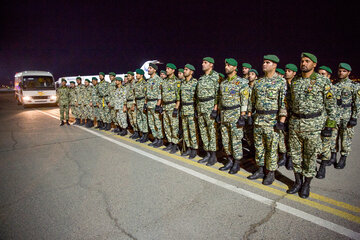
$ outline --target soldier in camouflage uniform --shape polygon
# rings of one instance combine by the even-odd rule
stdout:
[[[202,163],[207,162],[206,166],[213,166],[217,161],[216,155],[217,147],[216,123],[215,120],[218,115],[218,110],[217,106],[219,86],[219,74],[213,70],[214,59],[210,57],[204,57],[202,64],[202,70],[206,73],[199,78],[197,87],[196,92],[196,97],[198,117],[198,122],[200,131],[200,135],[203,143],[203,147],[206,152],[206,156],[202,159],[197,162]]]
[[[111,118],[109,108],[108,106],[109,102],[109,83],[105,81],[105,73],[101,72],[99,74],[100,81],[98,84],[98,89],[97,87],[100,103],[98,103],[99,108],[102,122],[102,127],[98,129],[104,130],[108,130],[107,131],[111,129]]]
[[[76,120],[75,125],[84,125],[85,123],[85,121],[84,114],[82,106],[82,97],[81,99],[83,88],[84,90],[84,85],[82,85],[82,81],[81,77],[77,77],[76,79],[77,85],[75,88],[76,99],[75,100],[75,106],[78,118]]]
[[[97,126],[94,128],[100,128],[101,126],[101,117],[98,104],[96,103],[100,103],[100,100],[98,94],[98,80],[96,77],[92,77],[92,83],[93,85],[91,95],[91,100],[90,105],[92,108],[93,116],[92,114],[92,119],[93,123],[95,123],[95,118],[97,122]]]
[[[160,76],[164,81],[166,79],[167,75],[166,76],[166,71],[165,70],[161,70],[160,72]]]
[[[58,103],[60,110],[60,119],[61,123],[60,126],[63,126],[64,124],[64,113],[65,115],[66,124],[69,125],[69,121],[68,123],[69,117],[69,101],[70,93],[69,89],[66,85],[67,81],[64,79],[62,79],[61,82],[62,86],[57,89],[56,91],[58,102]]]
[[[221,116],[221,131],[222,141],[228,162],[218,170],[225,171],[230,169],[229,174],[236,174],[240,168],[240,161],[243,157],[242,141],[243,135],[243,128],[245,125],[245,119],[249,98],[249,88],[247,79],[238,77],[235,70],[238,64],[236,60],[232,58],[225,59],[225,71],[227,75],[227,79],[221,82],[219,94],[219,101]]]
[[[271,185],[275,179],[275,172],[278,167],[278,154],[279,132],[285,130],[285,124],[284,124],[287,114],[285,102],[286,90],[286,81],[275,72],[278,62],[279,64],[279,58],[274,55],[264,55],[263,69],[265,76],[256,81],[251,96],[251,112],[255,112],[254,125],[255,158],[258,167],[259,167],[257,171],[248,177],[248,179],[257,179],[265,176],[265,170],[269,170],[262,182],[265,185]]]
[[[179,68],[178,71],[178,78],[182,83],[183,81],[184,79],[185,81],[184,73],[184,69],[183,68]]]
[[[248,79],[249,77],[249,72],[252,68],[252,65],[248,63],[243,63],[242,66],[242,70],[243,78]]]
[[[136,77],[137,81],[135,84],[134,88],[136,107],[137,110],[136,115],[136,120],[139,130],[142,134],[141,138],[136,140],[137,141],[141,143],[144,143],[148,141],[148,125],[146,112],[144,110],[145,99],[146,89],[146,81],[144,77],[144,71],[141,69],[136,69]]]
[[[127,112],[130,124],[131,125],[134,132],[129,138],[136,139],[140,137],[138,126],[136,120],[136,113],[135,100],[134,85],[135,87],[134,73],[131,71],[127,72],[128,82],[125,86],[126,90],[126,104]]]
[[[117,87],[115,91],[114,98],[114,108],[116,112],[116,122],[117,124],[120,128],[118,135],[123,136],[127,135],[127,130],[126,130],[128,125],[127,121],[126,106],[126,87],[122,85],[122,83],[123,79],[120,77],[116,77],[116,85]]]
[[[278,75],[279,76],[282,78],[284,78],[285,72],[283,69],[279,68],[278,69],[277,67],[276,72]]]
[[[291,83],[288,104],[291,111],[291,116],[289,120],[289,141],[291,154],[294,166],[295,182],[293,186],[286,192],[292,194],[299,192],[300,197],[307,198],[310,192],[310,184],[312,179],[316,174],[316,162],[317,156],[320,152],[322,143],[321,136],[330,137],[332,130],[336,125],[336,99],[332,91],[330,80],[314,72],[317,61],[317,57],[310,53],[302,53],[300,65],[302,73],[294,78]],[[305,181],[302,180],[304,175]]]
[[[117,133],[120,131],[119,126],[117,122],[117,113],[114,107],[115,103],[115,92],[117,88],[116,80],[115,82],[116,75],[114,72],[110,72],[109,74],[110,82],[108,91],[109,95],[108,99],[109,103],[108,103],[110,118],[110,123],[113,122],[116,127],[113,131],[113,132]]]
[[[197,129],[195,118],[197,114],[195,111],[195,94],[197,83],[197,79],[193,78],[193,74],[195,70],[194,66],[190,64],[186,64],[184,68],[184,74],[185,78],[181,85],[180,93],[181,97],[181,119],[182,123],[183,135],[187,150],[180,155],[185,156],[189,156],[189,159],[192,159],[196,157],[198,148]]]
[[[162,125],[160,119],[160,113],[159,113],[161,102],[161,87],[162,79],[157,75],[156,71],[158,70],[158,66],[156,64],[150,63],[148,70],[150,77],[146,83],[146,96],[144,109],[146,110],[149,127],[151,131],[155,141],[147,145],[152,146],[157,148],[163,145],[163,140]]]
[[[170,144],[163,150],[171,152],[169,153],[175,153],[179,150],[177,145],[179,141],[179,117],[180,95],[180,91],[181,83],[179,79],[177,79],[174,73],[176,69],[175,65],[171,63],[167,63],[166,68],[167,78],[163,81],[162,86],[162,103],[164,111],[163,115],[164,121],[164,128],[167,139]]]
[[[75,83],[74,81],[70,81],[69,96],[69,104],[71,111],[71,113],[74,117],[76,120],[78,117],[78,112],[77,114],[75,105],[76,101],[76,96],[75,87]],[[76,123],[75,121],[74,126]]]
[[[94,87],[90,85],[90,79],[85,79],[85,86],[83,91],[82,98],[83,99],[82,104],[84,111],[84,115],[86,119],[86,127],[89,128],[93,126],[92,118],[93,114],[93,109],[90,104],[92,100],[92,89]]]

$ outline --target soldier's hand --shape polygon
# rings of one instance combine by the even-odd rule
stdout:
[[[252,126],[253,124],[253,120],[252,116],[248,116],[246,122],[246,123],[248,126]]]
[[[348,127],[352,128],[353,127],[357,125],[357,119],[355,118],[350,118],[350,119],[348,123]]]
[[[131,111],[135,111],[135,105],[132,105],[131,110]]]
[[[237,127],[244,127],[245,125],[245,120],[244,116],[240,116],[237,122]]]
[[[182,139],[183,137],[183,130],[181,129],[178,130],[178,135],[179,139]]]
[[[177,117],[178,113],[178,109],[176,108],[174,108],[172,115],[172,117]]]
[[[93,104],[90,102],[89,106],[90,105],[92,108]]]
[[[211,115],[210,113],[210,118],[215,120],[217,116],[217,110],[212,110]]]
[[[325,127],[321,132],[321,136],[326,137],[331,137],[332,133],[332,128],[328,127]]]
[[[107,104],[109,108],[111,108],[111,104],[109,103]]]
[[[282,122],[277,122],[274,127],[275,127],[275,130],[280,131],[284,131],[285,129],[285,124]]]
[[[145,112],[147,112],[147,105],[148,104],[144,103],[143,110]]]
[[[221,116],[222,115],[218,114],[215,120],[216,122],[216,123],[220,124],[221,122]]]
[[[163,112],[163,108],[164,107],[160,106],[159,113],[162,114]]]
[[[161,106],[160,105],[156,105],[155,108],[155,113],[160,113],[160,110]]]

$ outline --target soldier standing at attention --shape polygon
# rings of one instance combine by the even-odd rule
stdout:
[[[276,72],[281,78],[284,78],[285,72],[283,69],[279,68],[278,69],[277,67]]]
[[[92,119],[94,124],[95,122],[95,118],[97,122],[97,126],[94,128],[99,128],[101,127],[101,123],[100,119],[101,119],[99,108],[100,107],[96,104],[100,102],[100,100],[98,94],[97,95],[98,89],[98,80],[96,77],[92,77],[92,83],[93,85],[91,95],[91,100],[90,105],[92,108],[93,114]]]
[[[218,170],[225,171],[232,169],[228,172],[231,174],[236,174],[240,168],[240,161],[243,157],[242,141],[243,135],[243,128],[245,125],[245,119],[249,98],[249,87],[247,79],[238,77],[236,73],[236,69],[238,64],[236,60],[232,58],[227,58],[225,61],[225,71],[228,78],[221,82],[219,94],[219,102],[221,114],[221,131],[222,141],[228,162]]]
[[[310,184],[312,179],[316,174],[316,159],[321,150],[322,142],[321,135],[325,137],[330,137],[333,129],[336,125],[336,100],[332,91],[330,80],[314,72],[317,62],[317,57],[310,53],[302,53],[301,58],[300,67],[302,72],[301,75],[297,76],[292,80],[290,88],[289,109],[291,109],[291,116],[289,120],[289,140],[291,155],[293,160],[295,179],[295,183],[286,193],[293,194],[299,192],[300,198],[308,198],[310,191]],[[303,181],[303,176],[306,179]]]
[[[136,115],[135,98],[134,85],[135,87],[134,72],[130,71],[129,70],[127,74],[128,78],[128,83],[125,85],[126,89],[126,106],[130,124],[131,125],[134,132],[130,137],[132,139],[136,139],[140,138],[140,136],[138,126],[136,120]]]
[[[60,87],[56,90],[58,102],[58,105],[60,109],[60,119],[61,123],[60,126],[63,126],[64,124],[64,114],[65,114],[66,125],[70,125],[68,119],[69,121],[69,103],[70,93],[69,89],[66,85],[67,81],[63,78],[62,80],[61,78],[61,87]]]
[[[161,70],[160,72],[160,76],[163,80],[166,79],[167,75],[166,76],[166,71],[165,70]]]
[[[210,166],[214,165],[217,161],[216,155],[217,147],[216,123],[215,120],[218,114],[218,104],[219,78],[219,74],[213,70],[215,62],[213,58],[209,57],[204,57],[202,64],[202,70],[204,71],[204,75],[199,78],[198,83],[196,90],[196,98],[198,117],[198,121],[200,132],[201,138],[203,143],[203,147],[207,155],[202,159],[197,162],[201,163],[208,163],[205,165]]]
[[[100,101],[98,105],[100,110],[101,118],[101,119],[103,123],[101,128],[99,129],[103,130],[107,130],[107,131],[111,129],[111,122],[109,109],[108,105],[109,97],[109,84],[105,79],[105,73],[100,71],[99,76],[100,81],[98,84],[98,94]]]
[[[263,69],[265,76],[256,81],[253,90],[251,97],[251,110],[255,110],[254,127],[254,137],[256,153],[255,154],[255,158],[258,168],[256,172],[248,177],[248,179],[256,179],[264,177],[266,169],[268,172],[263,180],[263,185],[271,185],[275,179],[275,172],[278,167],[278,154],[279,132],[284,130],[285,126],[285,121],[287,114],[285,103],[286,87],[286,81],[275,72],[278,62],[279,64],[279,58],[274,55],[264,55]]]
[[[195,94],[197,83],[197,79],[193,78],[193,74],[195,70],[194,66],[190,64],[186,64],[184,68],[184,73],[185,79],[182,81],[180,93],[181,93],[181,106],[182,104],[181,113],[181,117],[184,140],[187,148],[187,150],[180,155],[185,156],[189,156],[189,160],[195,158],[197,154],[198,144],[196,129],[197,129],[195,118],[197,114],[195,112]]]
[[[76,105],[76,96],[75,87],[75,83],[74,81],[70,81],[69,96],[69,106],[70,104],[71,113],[74,117],[76,120],[78,117],[78,112],[77,114],[75,103]],[[76,121],[73,125],[77,125]]]
[[[136,120],[139,129],[142,134],[142,138],[135,140],[141,143],[144,143],[148,141],[148,127],[147,116],[144,110],[145,99],[146,89],[146,81],[144,78],[144,71],[141,69],[136,69],[136,77],[137,81],[135,84],[134,88],[136,107],[137,110],[136,115]]]
[[[119,127],[117,121],[117,114],[115,108],[114,110],[115,101],[115,97],[114,97],[117,87],[116,80],[115,82],[116,75],[114,72],[110,72],[109,75],[110,81],[109,88],[108,93],[109,91],[108,104],[110,116],[110,125],[112,121],[113,122],[115,126],[115,130],[114,128],[113,132],[117,133],[120,131],[118,127]]]
[[[164,126],[165,134],[169,143],[169,145],[163,150],[171,152],[169,153],[175,153],[179,150],[177,145],[179,141],[179,135],[178,137],[179,127],[179,117],[180,95],[180,91],[181,83],[179,79],[177,79],[174,73],[176,69],[175,65],[171,63],[166,64],[166,69],[167,79],[163,80],[162,87],[162,101],[164,112],[163,119],[164,117]]]
[[[91,108],[90,104],[92,100],[92,90],[93,86],[90,85],[90,81],[89,79],[85,79],[85,86],[83,90],[82,99],[83,97],[83,103],[84,115],[86,119],[86,123],[85,127],[89,128],[93,126],[94,125],[91,119],[93,115],[92,106]]]
[[[77,77],[76,79],[77,85],[75,88],[75,93],[76,97],[75,104],[76,110],[78,117],[76,120],[75,124],[78,125],[84,125],[85,123],[84,115],[82,107],[82,97],[81,99],[82,91],[84,86],[82,85],[82,81],[81,77]]]
[[[145,104],[144,108],[147,113],[148,123],[150,129],[154,138],[154,141],[147,145],[155,147],[159,147],[163,145],[163,140],[162,125],[160,119],[159,109],[161,104],[161,84],[162,80],[157,74],[158,67],[155,63],[150,63],[148,70],[150,77],[147,81],[146,86],[146,95]]]
[[[180,68],[178,70],[178,79],[182,82],[184,79],[185,81],[184,73],[184,69]]]
[[[127,130],[126,130],[128,125],[127,121],[126,106],[126,88],[122,84],[123,79],[120,77],[116,77],[115,79],[116,85],[116,89],[114,95],[114,108],[116,112],[116,122],[120,129],[118,135],[123,136],[127,135]]]
[[[249,72],[252,67],[252,65],[248,63],[243,63],[242,66],[242,70],[243,78],[248,79],[249,77]]]

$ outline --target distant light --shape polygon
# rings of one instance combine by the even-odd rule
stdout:
[[[55,100],[57,99],[56,95],[52,95],[51,97],[50,95],[50,100],[56,101]]]
[[[23,100],[26,101],[30,101],[31,99],[31,97],[29,96],[23,96]]]

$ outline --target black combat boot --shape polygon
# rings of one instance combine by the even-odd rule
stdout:
[[[264,171],[264,166],[260,166],[256,172],[251,175],[247,177],[248,179],[253,180],[260,178],[263,178],[265,176]]]
[[[121,126],[116,126],[113,130],[114,133],[119,133],[123,130],[119,127]]]
[[[191,148],[187,148],[187,150],[185,152],[181,153],[181,156],[189,156],[191,152]]]
[[[305,180],[303,184],[302,185],[301,189],[299,193],[299,196],[302,198],[308,198],[310,193],[310,185],[312,178],[313,177],[305,177]]]
[[[329,162],[328,160],[328,165],[326,166],[330,166],[334,164],[335,165],[337,160],[336,157],[337,153],[335,152],[331,152],[331,156]]]
[[[325,178],[326,170],[326,166],[330,166],[328,164],[329,160],[323,160],[321,163],[319,170],[317,172],[316,178],[320,179],[324,179]]]
[[[90,128],[90,119],[86,119],[86,123],[85,126],[86,128]],[[85,121],[85,120],[84,119],[84,121]]]
[[[111,123],[106,123],[106,128],[103,130],[109,131],[111,128]]]
[[[197,149],[191,149],[191,151],[189,155],[189,159],[192,159],[196,157],[197,155]]]
[[[119,131],[119,135],[122,136],[126,136],[127,134],[127,130],[125,127],[120,133]]]
[[[179,149],[177,144],[173,144],[172,148],[170,149],[170,153],[173,154],[175,154]]]
[[[208,162],[208,161],[210,157],[210,152],[206,152],[206,156],[202,159],[198,160],[198,163],[203,163]]]
[[[66,124],[69,125],[70,125],[69,120],[66,120]]]
[[[142,141],[144,137],[144,133],[142,133],[141,137],[136,140],[136,142],[138,142]]]
[[[102,120],[100,123],[100,128],[98,129],[103,130],[105,129],[105,124]]]
[[[85,119],[80,119],[80,125],[83,126],[85,125]]]
[[[269,171],[266,176],[263,180],[262,184],[265,185],[270,185],[274,182],[275,178],[275,171]]]
[[[287,156],[286,167],[287,170],[293,170],[293,166],[292,157],[291,156]]]
[[[303,182],[303,178],[301,174],[299,173],[294,173],[295,177],[295,181],[291,188],[286,191],[289,194],[293,194],[297,193],[301,189]]]
[[[162,146],[163,144],[163,139],[158,139],[157,143],[153,145],[155,146],[152,147],[157,148],[158,148]]]
[[[143,133],[143,137],[144,136],[142,140],[141,139],[140,143],[144,143],[148,141],[149,140],[148,137],[148,133]]]
[[[210,158],[209,158],[207,163],[206,166],[210,166],[214,165],[217,161],[216,152],[214,151],[210,151]]]
[[[97,120],[97,126],[94,128],[98,128],[97,129],[101,127],[101,121]]]
[[[74,124],[75,125],[80,125],[80,119],[78,118],[76,118],[76,120]]]
[[[64,121],[61,121],[60,126],[63,126],[64,125]]]
[[[279,167],[284,166],[286,162],[286,153],[279,153],[279,157],[278,164]]]
[[[346,164],[346,160],[347,156],[344,156],[342,155],[339,160],[340,161],[336,163],[335,166],[336,169],[344,169],[344,168]]]
[[[173,143],[170,142],[168,145],[168,146],[163,149],[164,151],[168,151],[172,149]]]
[[[140,132],[138,131],[136,131],[134,137],[133,135],[133,139],[139,139],[140,137]]]
[[[155,138],[153,142],[149,143],[148,146],[152,146],[152,147],[157,143],[158,139]]]
[[[232,167],[229,172],[229,174],[236,174],[240,169],[240,159],[236,159],[235,158],[234,163]]]
[[[130,136],[131,140],[132,138],[133,140],[136,133],[136,131],[134,131],[134,133]]]
[[[227,162],[224,166],[219,168],[220,171],[226,171],[231,169],[234,163],[234,161],[232,157],[233,156],[228,156],[227,158]]]

